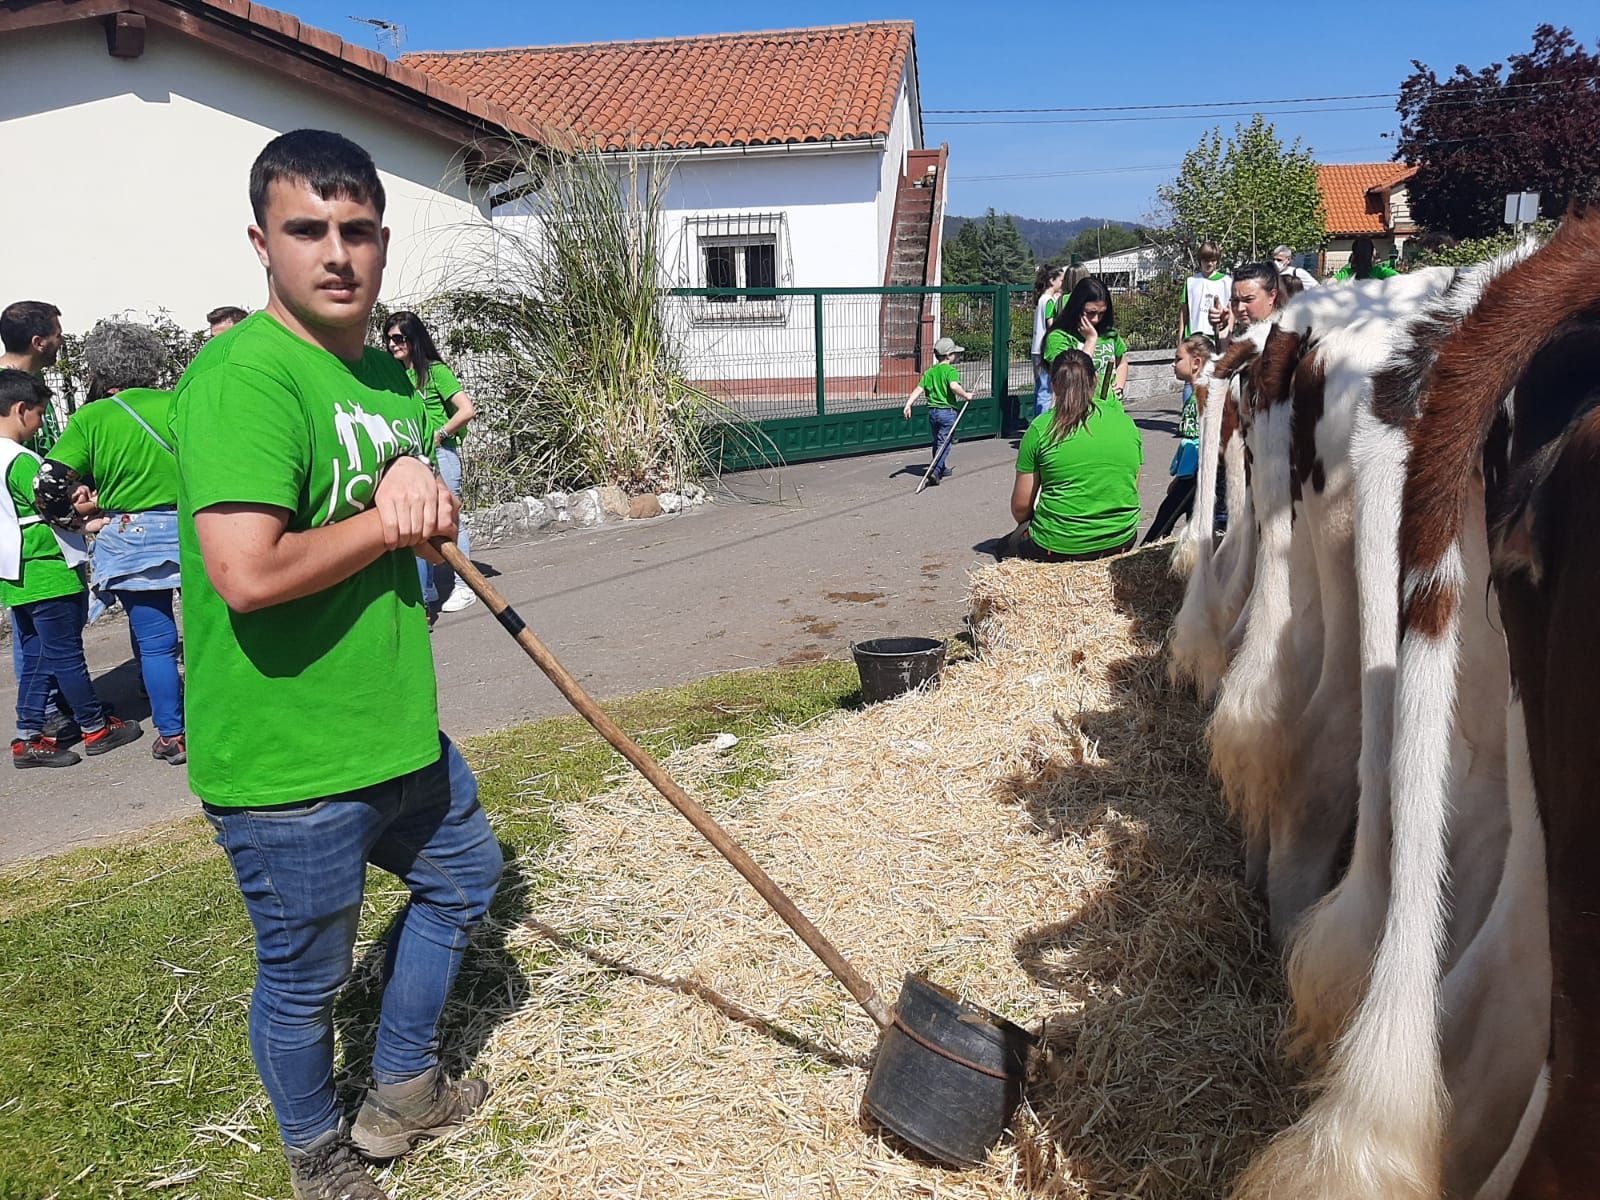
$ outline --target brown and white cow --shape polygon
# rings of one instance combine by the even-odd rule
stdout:
[[[1600,980],[1593,963],[1600,903],[1591,863],[1600,830],[1583,793],[1600,778],[1600,745],[1585,721],[1600,697],[1586,616],[1600,604],[1600,569],[1592,533],[1600,516],[1600,420],[1591,406],[1600,398],[1600,213],[1570,217],[1548,245],[1525,260],[1482,273],[1483,287],[1449,336],[1395,369],[1413,377],[1415,403],[1379,412],[1408,438],[1399,545],[1401,621],[1389,790],[1392,834],[1387,911],[1366,994],[1337,1049],[1323,1090],[1298,1124],[1276,1141],[1239,1182],[1238,1197],[1334,1198],[1471,1196],[1523,1198],[1590,1195],[1600,1189],[1600,1147],[1589,1132],[1600,1109],[1600,1063],[1590,1051]],[[1446,975],[1450,842],[1466,836],[1465,822],[1451,829],[1452,731],[1458,706],[1471,706],[1460,648],[1467,607],[1493,603],[1498,595],[1515,693],[1506,710],[1505,777],[1511,836],[1489,914]],[[1487,537],[1472,498],[1481,486],[1494,521],[1495,595],[1474,585]]]

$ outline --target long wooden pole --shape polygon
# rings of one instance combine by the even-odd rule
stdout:
[[[870,984],[863,978],[762,869],[706,811],[679,786],[661,766],[602,710],[526,625],[511,606],[453,543],[439,538],[432,543],[453,570],[483,602],[578,713],[624,756],[712,845],[751,885],[852,995],[880,1028],[887,1029],[894,1020]]]

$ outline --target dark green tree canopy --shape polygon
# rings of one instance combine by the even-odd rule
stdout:
[[[982,218],[964,225],[956,238],[943,246],[942,279],[948,284],[1032,283],[1035,266],[1034,256],[1010,215],[1002,217],[991,207]]]
[[[1461,64],[1442,81],[1433,70],[1413,59],[1414,73],[1402,82],[1400,93],[1401,136],[1396,157],[1418,168],[1410,186],[1413,217],[1421,226],[1460,237],[1485,237],[1503,229],[1504,198],[1509,192],[1539,191],[1543,216],[1558,217],[1570,200],[1600,186],[1600,58],[1576,40],[1569,29],[1543,24],[1534,31],[1531,51],[1474,71]]]

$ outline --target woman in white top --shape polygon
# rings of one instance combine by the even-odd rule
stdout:
[[[1059,266],[1040,265],[1036,274],[1034,298],[1035,308],[1031,353],[1036,383],[1035,416],[1049,409],[1053,401],[1049,371],[1042,357],[1042,348],[1046,333],[1061,295],[1066,268]]]

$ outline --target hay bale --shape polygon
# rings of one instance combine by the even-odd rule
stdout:
[[[949,666],[939,688],[781,733],[770,742],[781,769],[757,791],[707,805],[890,999],[905,971],[919,971],[1048,1038],[1017,1129],[983,1167],[957,1173],[902,1153],[856,1117],[876,1028],[736,874],[662,800],[629,774],[609,793],[559,814],[568,836],[554,861],[528,865],[557,879],[531,919],[506,932],[508,944],[543,959],[518,1014],[495,1029],[477,1068],[496,1083],[487,1120],[540,1129],[541,1137],[467,1135],[405,1171],[406,1194],[430,1195],[430,1175],[454,1181],[453,1196],[850,1197],[1215,1196],[1265,1137],[1292,1120],[1292,1088],[1272,1049],[1284,1015],[1278,968],[1239,876],[1239,853],[1206,774],[1200,709],[1165,686],[1161,644],[1179,597],[1161,550],[1104,562],[1053,566],[1010,562],[979,570],[971,584],[978,658]],[[674,756],[671,769],[699,794],[727,760],[705,746]]]

